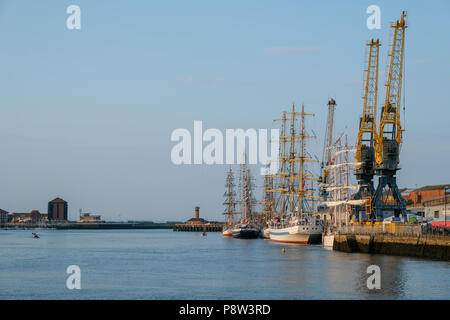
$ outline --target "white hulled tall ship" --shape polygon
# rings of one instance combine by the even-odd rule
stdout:
[[[231,231],[235,223],[234,216],[238,213],[235,211],[236,205],[235,197],[236,195],[234,189],[235,185],[234,184],[234,179],[231,167],[227,174],[226,183],[226,192],[224,193],[225,201],[223,204],[226,206],[225,212],[223,214],[227,217],[222,233],[224,237],[231,237],[232,233]]]
[[[292,105],[292,112],[283,112],[283,117],[274,121],[282,121],[282,133],[280,137],[281,146],[278,161],[282,164],[278,172],[272,176],[275,180],[273,192],[276,194],[275,211],[276,216],[269,222],[268,227],[269,236],[271,241],[286,243],[306,244],[311,243],[320,243],[322,235],[323,227],[318,214],[313,209],[309,201],[315,198],[313,188],[308,189],[306,186],[307,181],[315,180],[310,173],[306,172],[306,162],[316,162],[306,150],[305,140],[309,138],[316,138],[307,133],[305,126],[305,117],[314,114],[304,113],[304,105],[301,112],[295,112],[295,105]],[[289,130],[287,130],[287,124],[291,124]]]

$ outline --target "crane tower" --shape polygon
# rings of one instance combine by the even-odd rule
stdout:
[[[333,134],[334,124],[334,115],[336,102],[333,98],[328,101],[328,114],[324,148],[323,158],[321,166],[322,172],[320,194],[326,201],[327,195],[326,187],[330,182],[330,173],[328,168],[331,164],[332,160]]]
[[[402,130],[400,120],[401,95],[403,72],[405,29],[407,28],[405,19],[406,13],[404,10],[399,21],[392,25],[393,31],[393,38],[391,51],[389,55],[389,71],[386,84],[386,94],[384,104],[382,108],[380,125],[375,143],[375,158],[376,162],[375,171],[376,175],[379,176],[379,182],[373,198],[373,206],[378,221],[382,219],[386,213],[391,212],[397,217],[401,214],[406,218],[406,205],[397,186],[395,173],[398,169],[400,148],[402,141]]]
[[[369,47],[368,54],[368,63],[367,68],[364,72],[364,80],[363,113],[360,119],[360,126],[359,130],[355,156],[356,168],[355,174],[358,182],[358,191],[353,198],[357,200],[365,199],[370,203],[375,191],[373,182],[375,162],[375,143],[377,135],[376,118],[377,107],[378,87],[379,53],[380,43],[379,39],[375,40],[373,39],[366,45]],[[370,206],[355,206],[355,214],[358,219],[361,219],[363,215],[372,217],[373,213]]]

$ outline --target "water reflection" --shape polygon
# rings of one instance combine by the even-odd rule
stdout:
[[[404,298],[405,282],[407,280],[402,268],[402,258],[384,255],[380,255],[358,254],[359,266],[357,273],[358,280],[355,285],[355,289],[360,292],[365,294],[369,298],[374,298],[379,297],[393,299],[399,299]],[[372,275],[367,273],[367,268],[371,265],[376,265],[380,267],[381,285],[381,289],[369,289],[367,286],[367,279]]]

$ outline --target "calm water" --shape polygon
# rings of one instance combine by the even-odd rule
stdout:
[[[197,233],[177,233],[167,230],[107,230],[103,231],[51,230],[35,230],[42,239],[33,239],[30,230],[0,230],[0,299],[382,299],[450,299],[450,263],[381,255],[349,254],[326,250],[319,246],[291,246],[272,243],[266,240],[242,240],[223,238],[220,233],[210,233],[205,237]],[[368,290],[366,286],[366,267],[373,264],[380,266],[382,290]],[[66,285],[66,268],[70,265],[78,265],[81,269],[81,290],[67,290]]]

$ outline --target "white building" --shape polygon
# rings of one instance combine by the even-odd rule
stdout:
[[[444,219],[445,215],[450,222],[450,193],[445,196],[446,197],[442,196],[426,200],[422,202],[424,213],[426,218],[431,219]]]

